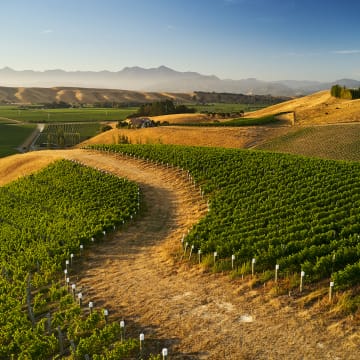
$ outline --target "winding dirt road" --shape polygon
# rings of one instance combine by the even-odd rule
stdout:
[[[88,250],[78,267],[80,271],[75,280],[84,291],[84,302],[93,301],[96,307],[109,308],[111,320],[124,319],[128,325],[127,330],[134,335],[143,331],[146,339],[158,339],[149,341],[150,350],[158,352],[165,346],[169,348],[170,359],[209,359],[213,360],[234,359],[359,359],[360,336],[355,327],[346,324],[326,321],[319,315],[299,307],[293,300],[269,296],[267,289],[257,291],[249,289],[248,284],[240,280],[231,281],[227,275],[207,273],[197,265],[189,266],[187,262],[179,260],[180,240],[183,234],[207,212],[206,203],[178,171],[159,167],[145,162],[104,154],[77,150],[56,152],[39,152],[38,164],[42,164],[40,157],[62,157],[75,159],[94,167],[104,169],[137,182],[140,186],[143,199],[143,212],[124,229],[107,237],[104,241]],[[0,159],[0,175],[5,170]],[[18,157],[24,164],[24,154]],[[36,154],[29,155],[35,162]]]

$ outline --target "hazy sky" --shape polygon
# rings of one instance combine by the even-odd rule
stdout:
[[[2,0],[0,10],[0,37],[1,41],[0,68],[8,66],[17,70],[29,69],[40,70],[60,68],[67,70],[104,70],[118,71],[127,66],[155,67],[165,65],[179,71],[194,71],[223,78],[239,79],[253,77],[265,80],[302,79],[327,81],[347,77],[360,79],[360,0],[8,0]]]

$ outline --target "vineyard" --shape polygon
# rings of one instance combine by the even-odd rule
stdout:
[[[243,150],[152,145],[99,145],[91,148],[117,152],[175,166],[188,172],[190,178],[209,201],[209,210],[207,216],[191,229],[183,240],[185,253],[211,265],[216,270],[232,270],[240,275],[256,275],[259,282],[283,278],[292,279],[289,289],[297,288],[301,280],[308,284],[328,279],[334,283],[336,289],[348,289],[358,285],[360,280],[360,163],[355,163],[305,158],[296,156]]]
[[[63,356],[75,359],[118,359],[138,355],[142,340],[125,338],[124,322],[110,322],[108,310],[98,308],[87,296],[86,289],[76,288],[76,266],[81,263],[84,252],[92,242],[106,240],[108,233],[117,227],[121,227],[135,215],[140,205],[139,190],[137,185],[126,180],[96,170],[71,161],[61,160],[38,173],[24,178],[0,188],[0,257],[1,265],[0,288],[0,359],[34,359],[57,358]]]
[[[41,132],[34,145],[36,147],[57,148],[61,148],[73,146],[94,136],[100,132],[101,125],[98,123],[69,123],[65,124],[49,124],[45,125],[44,130]]]

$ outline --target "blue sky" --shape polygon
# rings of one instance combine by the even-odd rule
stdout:
[[[29,69],[42,70],[59,68],[69,70],[117,71],[127,66],[155,67],[165,65],[179,71],[194,71],[223,78],[241,79],[251,77],[266,80],[281,80],[285,79],[330,81],[346,77],[360,79],[360,27],[359,23],[360,1],[356,0],[13,0],[2,2],[0,14],[0,36],[1,40],[0,68],[8,66],[17,70]]]

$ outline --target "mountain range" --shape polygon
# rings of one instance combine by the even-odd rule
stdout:
[[[350,88],[360,88],[360,81],[349,79],[343,79],[331,82],[285,80],[281,81],[264,81],[252,78],[238,80],[222,79],[213,75],[205,75],[195,72],[180,72],[164,66],[148,69],[137,67],[126,67],[122,70],[117,72],[105,71],[67,71],[59,69],[42,71],[24,70],[18,71],[7,67],[0,69],[0,86],[21,87],[53,87],[57,86],[68,87],[84,87],[108,89],[123,89],[136,91],[181,92],[206,91],[223,92],[249,94],[281,96],[297,96],[309,94],[318,91],[328,89],[335,84],[346,86]]]

